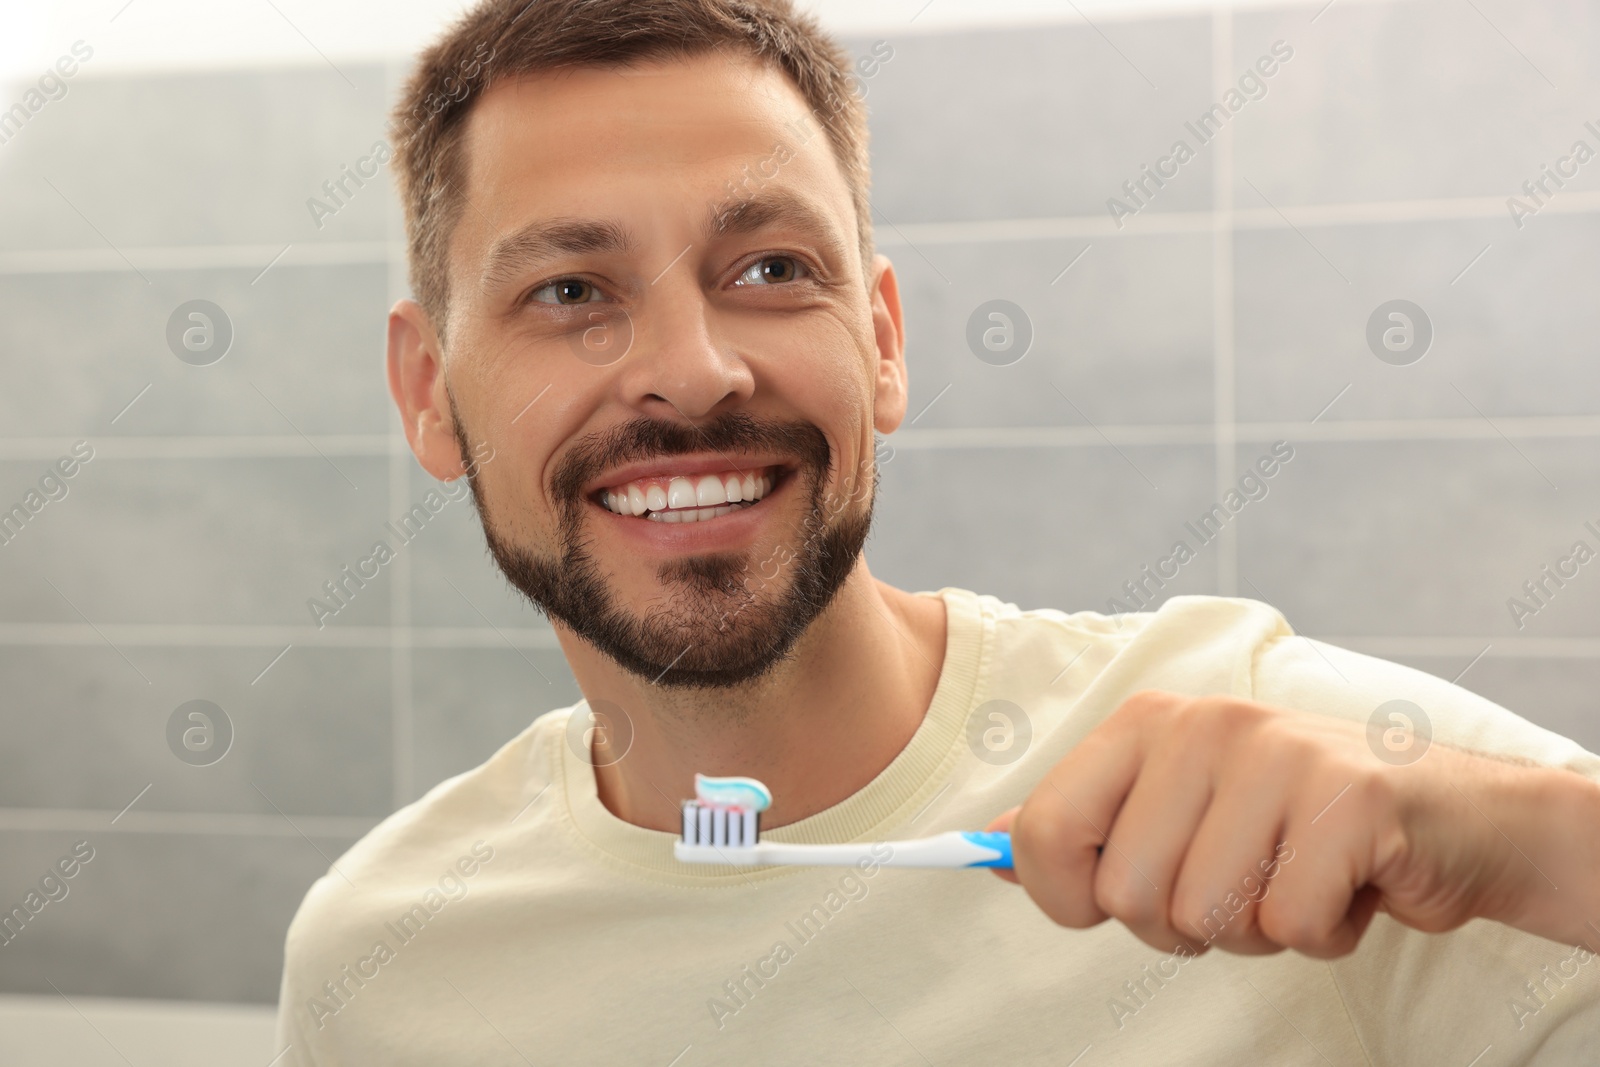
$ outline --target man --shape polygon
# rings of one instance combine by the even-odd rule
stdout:
[[[435,478],[468,476],[491,552],[509,580],[548,614],[586,701],[540,718],[481,767],[443,783],[375,829],[311,889],[288,935],[279,1043],[298,1064],[1084,1063],[1576,1063],[1600,1030],[1600,758],[1477,697],[1421,673],[1295,637],[1275,610],[1250,600],[1181,596],[1143,615],[1027,611],[961,590],[912,595],[872,579],[861,555],[873,502],[875,434],[893,432],[907,411],[904,333],[894,268],[870,243],[865,120],[842,53],[778,0],[485,0],[425,54],[395,115],[415,295],[390,314],[388,380],[415,455]],[[1022,891],[975,871],[697,867],[675,862],[671,847],[694,773],[753,775],[773,790],[763,833],[785,842],[885,842],[952,829],[1011,828]]]

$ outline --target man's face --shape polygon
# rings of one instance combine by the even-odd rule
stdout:
[[[904,391],[894,284],[863,278],[851,195],[825,135],[798,92],[778,70],[714,53],[697,59],[611,70],[581,68],[501,83],[475,104],[465,135],[465,207],[450,241],[451,297],[443,390],[463,459],[494,449],[471,479],[491,549],[508,578],[552,616],[635,674],[667,685],[728,685],[749,681],[777,662],[838,590],[858,560],[871,514],[873,430],[890,431],[904,413]]]

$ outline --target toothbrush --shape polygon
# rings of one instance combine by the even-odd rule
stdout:
[[[921,868],[1012,867],[1010,834],[999,832],[949,832],[914,840],[882,843],[794,844],[759,840],[759,814],[771,807],[771,793],[763,783],[749,777],[711,777],[695,774],[696,799],[682,804],[682,836],[674,845],[674,857],[681,862],[747,866],[770,865],[797,866],[852,866],[863,860],[887,866]],[[886,846],[890,854],[886,859],[880,854]]]

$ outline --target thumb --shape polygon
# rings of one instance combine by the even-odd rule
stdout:
[[[1015,807],[994,818],[985,828],[985,832],[1009,832],[1013,821],[1019,809]],[[1020,882],[1012,870],[1001,868],[989,868],[995,875],[1009,882],[1020,885]]]

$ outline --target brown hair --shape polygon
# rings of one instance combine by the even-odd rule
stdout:
[[[778,66],[798,88],[829,138],[851,193],[858,220],[858,239],[864,270],[872,256],[866,109],[856,90],[847,53],[821,31],[813,17],[794,13],[791,0],[483,0],[422,54],[392,115],[392,134],[398,160],[397,177],[405,213],[411,286],[443,338],[448,297],[447,250],[451,233],[466,203],[462,182],[462,135],[472,104],[498,79],[575,66],[622,66],[634,61],[687,58],[727,48]]]

